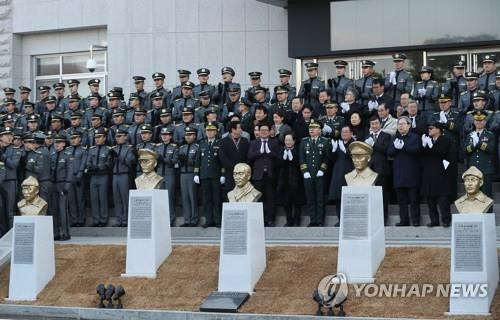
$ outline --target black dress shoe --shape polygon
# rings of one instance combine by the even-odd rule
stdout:
[[[54,241],[58,241],[62,239],[61,238],[60,235],[55,235],[54,237]]]
[[[209,223],[207,224],[203,224],[201,227],[205,229],[206,228],[211,227],[215,227],[215,224],[213,223]]]
[[[123,223],[119,226],[122,227],[126,227],[129,225],[127,223]]]
[[[413,223],[413,226],[416,227],[420,227],[420,223]]]
[[[400,223],[396,223],[395,226],[398,227],[404,227],[409,226],[409,223],[404,223],[398,222]]]
[[[450,227],[450,223],[448,222],[443,222],[442,225],[445,229],[446,228]]]
[[[306,226],[309,227],[315,227],[318,225],[315,223],[310,223]]]
[[[93,223],[92,222],[91,227],[100,227],[100,223]]]
[[[429,223],[428,222],[427,227],[434,227],[439,226],[439,223],[431,223],[433,222]]]
[[[283,226],[286,227],[292,227],[295,225],[293,224],[294,223],[288,222]]]
[[[71,239],[71,236],[67,235],[63,235],[61,238],[61,241],[66,241]]]
[[[179,226],[181,227],[191,227],[191,224],[187,223],[184,223]]]
[[[323,227],[323,223],[319,223],[318,222],[317,227]]]
[[[221,224],[216,224],[215,227],[217,228],[221,228]]]
[[[340,227],[340,222],[338,222],[334,224],[334,227]]]
[[[122,227],[122,224],[120,223],[116,223],[111,226],[113,227]]]
[[[269,224],[268,222],[266,226],[269,227],[275,227],[275,224],[273,222],[269,222]]]

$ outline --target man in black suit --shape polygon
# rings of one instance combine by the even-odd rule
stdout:
[[[387,225],[388,219],[388,205],[390,197],[390,178],[391,170],[387,155],[387,151],[388,147],[391,142],[391,136],[381,130],[381,121],[377,116],[373,116],[370,120],[370,130],[369,137],[364,141],[368,144],[372,146],[373,150],[370,163],[370,168],[374,171],[378,173],[376,184],[382,186],[383,194],[384,216],[384,221]]]
[[[372,83],[373,99],[368,102],[368,109],[370,116],[377,115],[377,110],[379,105],[384,104],[388,106],[390,110],[391,115],[396,116],[396,111],[394,107],[392,98],[387,94],[385,92],[385,86],[384,88],[385,83],[384,79],[380,78],[375,78]]]
[[[231,121],[229,124],[229,134],[224,138],[220,140],[219,160],[224,168],[225,175],[224,194],[227,198],[227,192],[231,191],[235,186],[233,175],[234,166],[238,163],[247,163],[247,158],[249,147],[249,141],[241,136],[242,130],[240,121]]]
[[[258,123],[259,134],[259,138],[250,142],[250,147],[248,153],[248,159],[252,166],[252,180],[254,185],[263,195],[262,200],[264,204],[264,216],[265,226],[272,227],[274,226],[275,218],[275,199],[276,181],[278,174],[275,167],[278,160],[280,147],[278,141],[274,139],[270,139],[270,131],[271,127],[269,123],[265,122]]]
[[[413,132],[420,136],[423,134],[427,134],[427,121],[425,117],[418,113],[418,102],[413,100],[410,100],[406,111],[403,115],[407,116],[409,118],[411,126],[410,127],[410,132]]]

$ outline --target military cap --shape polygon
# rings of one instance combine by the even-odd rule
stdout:
[[[217,123],[212,122],[208,122],[205,127],[205,130],[213,130],[217,131],[218,130]]]
[[[50,87],[48,86],[39,86],[38,88],[39,92],[41,92],[50,91]]]
[[[4,115],[2,120],[4,123],[7,122],[13,122],[14,120],[13,116],[11,114],[7,114],[5,115]]]
[[[429,128],[430,127],[434,127],[439,129],[442,130],[444,129],[444,125],[441,122],[437,121],[431,121],[428,125],[427,127]]]
[[[372,147],[368,144],[364,142],[360,141],[354,141],[349,145],[349,149],[352,155],[353,154],[372,154],[373,151]]]
[[[408,57],[403,53],[395,53],[391,56],[393,57],[393,61],[402,61],[406,59]]]
[[[478,179],[483,179],[484,177],[482,172],[476,167],[474,166],[470,166],[462,175],[462,179],[465,179],[466,176],[474,176],[480,178]]]
[[[31,133],[27,133],[24,137],[24,139],[25,143],[34,142],[35,142],[35,139],[33,134]]]
[[[191,113],[192,115],[193,111],[192,108],[188,107],[183,107],[182,112],[183,114],[187,114]]]
[[[109,100],[120,99],[121,97],[120,93],[115,91],[110,91],[110,93],[109,91],[107,95],[109,99]]]
[[[13,134],[14,130],[10,127],[2,127],[4,126],[0,127],[0,135],[9,134]]]
[[[8,87],[6,88],[3,89],[3,90],[5,94],[13,94],[17,91],[15,89]]]
[[[36,114],[32,114],[28,116],[27,121],[30,122],[38,122],[39,116]]]
[[[51,117],[51,122],[54,121],[62,121],[64,118],[63,114],[60,112],[55,112]]]
[[[231,84],[230,84],[227,90],[228,93],[237,93],[241,91],[241,88],[239,84],[235,84],[233,83]]]
[[[368,60],[362,60],[361,62],[361,66],[364,67],[371,67],[375,66],[376,63],[374,61]]]
[[[154,92],[151,96],[151,98],[152,100],[161,99],[163,98],[163,92],[161,91],[158,91]]]
[[[281,76],[291,76],[292,74],[292,72],[286,69],[279,69],[278,72],[281,78]]]
[[[188,70],[182,69],[178,69],[180,70],[177,70],[179,76],[187,76],[191,74],[192,73]]]
[[[45,99],[45,103],[55,103],[57,100],[58,99],[54,96],[49,96]]]
[[[77,94],[72,94],[67,96],[68,102],[76,102],[80,101],[80,96]]]
[[[19,86],[20,93],[28,93],[32,91],[29,87],[23,86]]]
[[[39,187],[39,183],[37,179],[32,176],[30,176],[24,180],[21,185],[22,186],[32,186]]]
[[[71,79],[67,81],[68,85],[68,86],[79,85],[80,83],[80,81],[75,79]]]
[[[83,117],[83,113],[79,110],[74,110],[76,111],[72,111],[70,117],[72,119],[76,119],[81,118]]]
[[[153,80],[155,80],[159,79],[164,80],[165,78],[165,74],[164,74],[160,72],[157,72],[152,75]]]
[[[117,86],[113,87],[110,91],[111,92],[119,93],[119,94],[123,95],[123,88],[121,87],[115,87]]]
[[[453,99],[447,94],[443,93],[441,93],[438,98],[439,102],[443,102],[450,101]]]
[[[201,97],[210,97],[210,92],[208,90],[204,90],[200,92],[198,96]]]
[[[44,140],[52,135],[50,131],[47,131],[47,133],[45,133],[41,131],[36,131],[38,132],[33,133],[33,138],[34,136],[35,141],[40,142],[44,141]]]
[[[101,99],[101,95],[100,97],[99,93],[90,93],[87,98],[88,99],[96,99],[100,100]]]
[[[138,152],[139,159],[151,159],[157,160],[158,156],[157,153],[151,150],[147,149],[139,149]]]
[[[115,116],[124,115],[126,112],[123,108],[119,107],[118,108],[114,108],[112,112],[113,117]]]
[[[241,98],[239,103],[240,105],[244,105],[250,107],[252,106],[252,104],[248,99],[242,98]]]
[[[57,134],[55,135],[54,136],[54,141],[55,143],[60,142],[66,142],[67,140],[66,141],[66,136],[65,136],[61,134]]]
[[[99,136],[106,135],[107,133],[107,128],[103,127],[100,127],[96,129],[95,130],[94,136]]]
[[[182,84],[182,88],[193,89],[195,85],[193,82],[189,81],[184,81]]]
[[[288,93],[289,91],[288,87],[286,86],[278,85],[280,86],[276,86],[275,89],[274,88],[276,94],[284,93]]]
[[[348,62],[343,60],[336,60],[335,62],[334,60],[334,65],[337,67],[344,67],[348,65]]]
[[[479,110],[475,112],[473,116],[474,120],[478,121],[482,121],[486,119],[488,114],[485,112],[481,110]]]
[[[140,114],[144,115],[146,114],[146,110],[142,107],[138,107],[140,108],[134,110],[134,115]]]
[[[466,62],[462,60],[459,60],[455,61],[452,65],[452,67],[461,68],[465,68],[466,66]]]
[[[146,78],[142,76],[134,76],[132,77],[135,83],[140,82],[144,82]]]
[[[185,128],[185,132],[186,136],[188,134],[196,134],[197,132],[197,131],[194,127],[188,126],[186,126]]]
[[[98,110],[97,110],[93,112],[91,116],[91,119],[97,119],[97,118],[101,119],[103,118],[103,114]]]
[[[83,136],[83,132],[79,129],[75,129],[77,130],[72,130],[70,134],[70,138],[76,137],[80,137]]]
[[[118,126],[117,131],[116,129],[116,134],[128,134],[129,126],[125,125],[122,125]]]
[[[307,62],[309,63],[305,63],[306,69],[307,71],[311,70],[316,69],[318,68],[319,64],[314,62]]]
[[[484,56],[482,60],[482,63],[489,62],[496,63],[497,61],[496,55],[492,54],[488,54]]]
[[[197,70],[197,74],[200,75],[208,75],[210,74],[210,70],[206,68],[201,68]]]
[[[254,90],[255,90],[255,93],[260,92],[266,92],[268,89],[259,85],[260,86],[256,86]]]
[[[159,115],[161,116],[159,117],[166,115],[171,115],[171,109],[169,108],[162,108],[160,111]]]
[[[141,98],[139,94],[135,92],[131,93],[130,92],[129,100],[138,99],[136,100],[141,100]]]
[[[473,72],[469,71],[470,72],[466,72],[465,75],[466,80],[474,80],[479,78],[479,74],[477,72]]]
[[[261,78],[262,72],[256,71],[252,72],[249,72],[248,74],[252,80],[256,80]]]
[[[472,96],[472,100],[486,100],[486,94],[485,92],[481,90],[478,90],[474,92]]]
[[[428,66],[422,66],[419,72],[420,73],[433,73],[433,68]]]
[[[143,124],[142,126],[141,124],[140,131],[141,133],[146,132],[148,132],[152,133],[153,131],[153,127],[149,124]]]
[[[88,81],[88,84],[89,86],[94,85],[99,85],[101,81],[99,80],[101,79],[92,79]]]
[[[497,70],[496,73],[496,78],[500,78],[500,70]]]
[[[311,128],[321,128],[322,130],[323,126],[323,123],[315,119],[311,119],[309,124],[308,127]]]
[[[22,139],[24,135],[24,131],[23,128],[15,128],[13,133],[14,137],[14,138],[21,139]]]
[[[229,67],[223,67],[221,70],[221,74],[223,75],[227,73],[231,74],[233,77],[235,74],[235,72],[233,68]]]
[[[34,103],[30,101],[27,101],[23,102],[23,104],[24,108],[29,107],[34,107]]]
[[[53,86],[53,88],[57,90],[58,89],[63,89],[65,88],[65,84],[61,82],[57,82],[59,83],[54,83]]]
[[[330,100],[329,100],[325,102],[325,108],[330,108],[337,107],[338,109],[338,106],[337,102]]]
[[[209,107],[205,112],[205,116],[206,115],[214,113],[217,113],[218,111],[218,107],[212,106],[213,107]]]
[[[161,132],[160,133],[161,135],[168,134],[172,134],[173,132],[172,127],[168,126],[161,128]]]
[[[3,100],[4,104],[8,105],[9,104],[16,104],[16,100],[12,98],[4,98]]]

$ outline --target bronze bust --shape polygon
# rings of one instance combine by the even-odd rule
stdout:
[[[369,168],[369,163],[371,159],[372,150],[371,146],[364,142],[359,141],[355,141],[349,145],[349,149],[351,153],[351,156],[355,169],[344,176],[346,180],[348,186],[370,186],[374,185],[377,178],[378,174]]]
[[[23,199],[19,201],[17,205],[19,209],[21,215],[35,216],[38,215],[46,215],[48,205],[46,201],[39,196],[39,184],[36,178],[30,176],[22,182],[21,187],[22,189]]]
[[[483,175],[481,171],[474,166],[472,166],[462,174],[462,178],[464,181],[464,185],[466,194],[461,197],[454,202],[460,214],[461,213],[486,213],[492,206],[494,201],[483,193],[480,188],[483,184]]]
[[[262,195],[262,193],[256,189],[249,181],[251,176],[251,168],[248,164],[244,163],[239,163],[235,165],[233,173],[234,180],[236,185],[234,189],[228,193],[229,202],[255,202],[259,200]]]
[[[137,189],[159,189],[163,181],[163,177],[162,177],[155,172],[155,168],[157,163],[158,156],[155,152],[148,149],[140,149],[138,152],[139,157],[139,161],[143,174],[136,178],[135,182]]]

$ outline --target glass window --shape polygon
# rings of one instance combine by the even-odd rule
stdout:
[[[50,56],[46,57],[40,57],[36,58],[36,75],[39,76],[55,75],[59,75],[60,71],[60,57],[58,56]]]
[[[500,58],[500,50],[497,48],[493,49],[491,49],[491,51],[486,50],[482,50],[482,51],[477,53],[473,53],[473,54],[476,58],[477,67],[476,71],[479,73],[482,73],[483,69],[482,64],[482,60],[484,57],[485,56],[489,54],[493,54],[496,55],[497,60],[496,67],[498,68],[500,65],[499,61],[498,61]]]
[[[427,65],[434,69],[433,78],[436,82],[442,83],[446,81],[446,79],[452,76],[452,64],[457,61],[462,60],[467,63],[467,52],[427,52]]]
[[[318,69],[319,73],[319,77],[324,80],[329,79],[336,77],[336,68],[333,61],[340,60],[345,60],[348,64],[345,76],[351,79],[356,75],[355,68],[356,60],[351,58],[336,58],[334,59],[326,59],[318,61],[319,65]]]
[[[63,69],[63,74],[71,74],[84,73],[88,73],[89,71],[86,66],[87,60],[91,58],[89,53],[84,53],[82,54],[77,54],[73,55],[63,56],[63,63],[62,67]],[[104,72],[104,52],[94,52],[93,57],[97,61],[97,66],[94,72]]]

